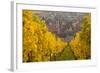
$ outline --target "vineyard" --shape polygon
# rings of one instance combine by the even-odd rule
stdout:
[[[67,31],[66,30],[69,26],[72,27],[71,25],[67,26],[67,25],[65,26],[66,20],[64,22],[64,18],[65,20],[67,16],[66,17],[62,17],[62,19],[58,19],[59,17],[56,18],[56,20],[50,20],[54,18],[52,18],[50,19],[51,16],[44,13],[45,14],[43,17],[43,12],[41,17],[41,14],[35,14],[37,13],[36,11],[28,10],[23,10],[23,42],[23,62],[36,62],[55,61],[72,60],[77,60],[90,59],[91,57],[91,14],[87,13],[84,13],[84,15],[82,15],[82,19],[80,20],[81,22],[79,26],[80,29],[79,30],[77,25],[77,29],[74,29],[73,27],[73,32],[70,31],[70,33]],[[61,17],[63,13],[58,15],[57,15],[58,13],[57,12],[55,17],[61,15]],[[63,23],[63,26],[60,25]],[[63,27],[67,27],[65,28]]]

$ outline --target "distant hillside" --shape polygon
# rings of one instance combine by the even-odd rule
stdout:
[[[41,17],[41,19],[45,20],[46,23],[49,30],[50,31],[54,33],[65,41],[70,41],[73,37],[75,33],[81,30],[82,16],[83,18],[84,13],[80,13],[76,12],[78,13],[74,12],[58,12],[54,11],[56,12],[52,11],[53,12],[47,11],[34,11],[36,14],[37,15]]]

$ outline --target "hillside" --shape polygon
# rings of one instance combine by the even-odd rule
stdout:
[[[39,16],[40,16],[41,19],[45,21],[49,30],[49,31],[54,33],[65,41],[70,41],[72,39],[76,32],[80,31],[81,29],[82,17],[84,14],[85,13],[80,13],[76,12],[78,13],[72,12],[62,12],[50,11],[52,12],[48,11],[33,11]]]

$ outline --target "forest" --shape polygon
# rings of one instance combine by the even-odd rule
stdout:
[[[28,10],[24,10],[22,11],[23,31],[23,55],[23,62],[27,63],[30,62],[40,62],[55,61],[59,61],[76,60],[84,60],[91,59],[91,15],[90,13],[72,12],[68,12],[50,11],[44,11]]]

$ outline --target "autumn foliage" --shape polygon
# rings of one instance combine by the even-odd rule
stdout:
[[[69,60],[78,59],[76,60],[90,59],[91,57],[91,14],[89,13],[85,13],[83,16],[82,22],[81,25],[81,30],[77,32],[75,32],[75,34],[73,38],[72,40],[71,38],[71,41],[66,42],[52,32],[50,32],[45,21],[45,20],[42,19],[31,10],[23,10],[22,13],[23,11],[22,15],[23,19],[23,62],[35,62],[48,61],[63,60],[67,60],[71,59]]]
[[[32,62],[36,61],[34,62],[45,61],[50,61],[53,56],[58,53],[62,51],[65,47],[66,45],[67,47],[67,43],[62,41],[62,40],[53,33],[48,31],[48,29],[46,25],[45,21],[41,20],[41,18],[40,18],[33,13],[33,11],[29,10],[23,10],[23,62]]]
[[[71,40],[70,44],[74,53],[74,55],[75,55],[77,59],[89,59],[91,56],[91,15],[88,13],[83,16],[82,27],[81,31],[80,31],[75,34],[75,38],[72,39],[74,40]]]

